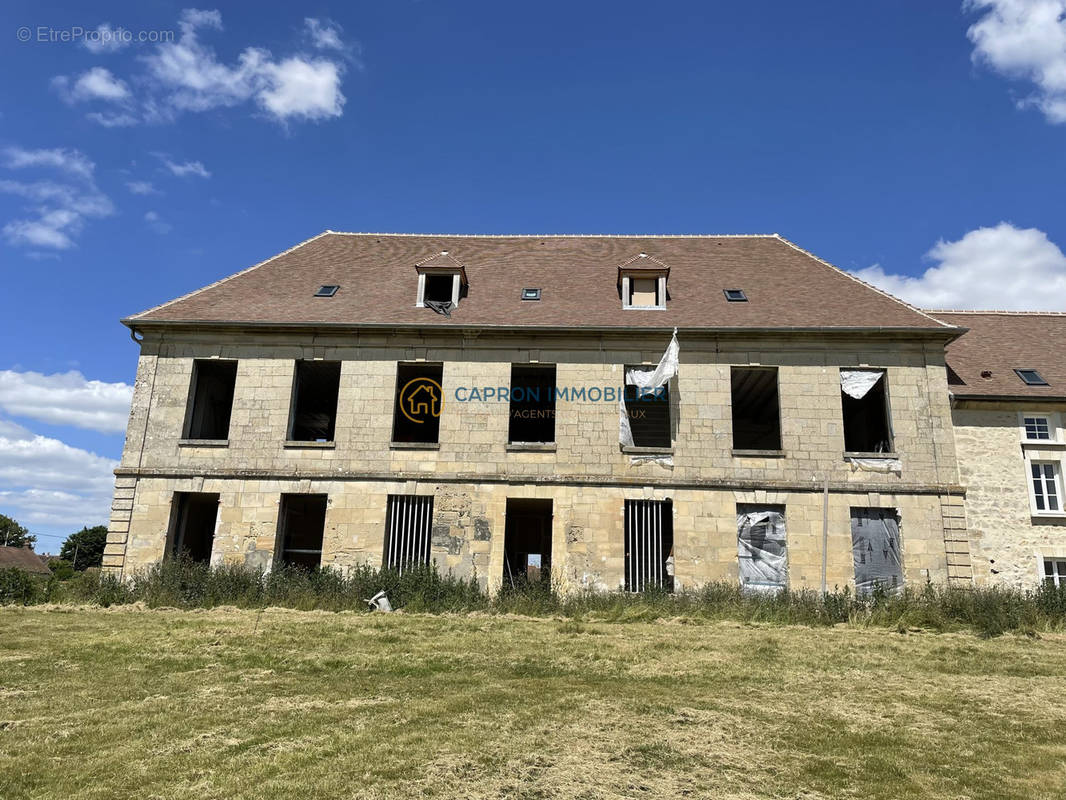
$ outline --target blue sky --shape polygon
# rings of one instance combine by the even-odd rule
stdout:
[[[982,0],[978,2],[648,3],[384,3],[230,4],[198,10],[165,2],[70,4],[14,1],[0,9],[0,70],[0,270],[0,512],[15,515],[42,536],[38,550],[54,550],[68,530],[105,520],[112,462],[118,455],[138,350],[117,320],[255,263],[323,230],[491,233],[781,233],[810,251],[925,306],[1066,308],[1066,218],[1062,201],[1066,146],[1066,0]],[[54,41],[73,29],[104,25],[134,38]],[[160,45],[136,39],[169,30],[174,38]]]

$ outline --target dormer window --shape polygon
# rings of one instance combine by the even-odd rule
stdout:
[[[445,250],[416,264],[418,275],[418,284],[416,306],[429,308],[446,316],[450,316],[451,310],[458,306],[460,299],[466,296],[468,286],[464,266]]]
[[[667,301],[667,281],[669,274],[669,266],[647,254],[642,253],[619,266],[619,287],[624,309],[665,310]]]
[[[427,274],[425,278],[423,301],[427,300],[439,302],[457,302],[456,284],[458,275],[438,274]]]

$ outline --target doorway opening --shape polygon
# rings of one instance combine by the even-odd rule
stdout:
[[[553,504],[552,500],[508,498],[506,508],[505,539],[505,550],[503,584],[504,589],[518,589],[528,586],[539,586],[546,590],[550,588]]]

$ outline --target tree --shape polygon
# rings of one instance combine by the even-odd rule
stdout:
[[[30,534],[28,530],[13,519],[4,515],[0,514],[0,545],[16,547],[32,547],[36,541],[36,537]]]
[[[70,535],[63,543],[60,553],[60,558],[69,561],[75,570],[83,570],[90,567],[97,567],[101,566],[107,534],[107,526],[86,527],[79,531]]]

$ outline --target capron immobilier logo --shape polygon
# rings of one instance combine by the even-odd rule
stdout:
[[[442,387],[436,380],[426,377],[417,377],[407,382],[401,389],[399,395],[399,406],[402,414],[409,420],[418,424],[422,424],[433,418],[439,418],[443,409],[444,399]]]

